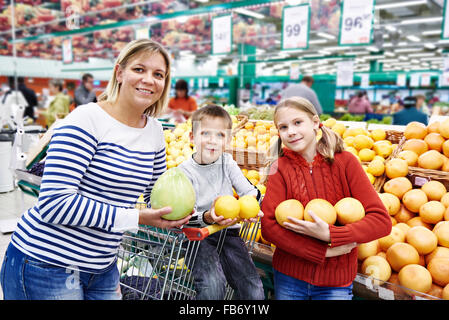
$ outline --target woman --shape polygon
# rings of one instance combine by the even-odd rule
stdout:
[[[181,79],[176,82],[175,87],[175,97],[171,98],[168,105],[169,108],[172,112],[176,120],[180,120],[177,122],[182,122],[189,118],[192,114],[197,108],[197,104],[195,99],[188,95],[188,85],[186,81]]]
[[[168,228],[177,227],[187,222],[190,216],[178,221],[163,220],[161,216],[171,212],[171,208],[138,210],[134,208],[139,195],[143,193],[145,200],[149,200],[152,187],[157,179],[166,170],[165,155],[165,144],[161,124],[153,117],[160,113],[167,100],[170,80],[170,59],[165,50],[157,43],[147,39],[142,39],[131,42],[123,48],[116,61],[112,76],[105,91],[99,98],[99,102],[79,106],[57,125],[48,149],[38,203],[22,215],[5,255],[0,277],[4,299],[120,299],[119,273],[116,264],[116,254],[125,230],[137,231],[139,224]]]
[[[54,98],[49,104],[48,108],[43,111],[38,112],[44,115],[46,119],[47,127],[51,127],[52,124],[58,119],[63,118],[69,113],[70,99],[67,95],[63,93],[63,81],[58,79],[54,79],[49,82],[49,87],[50,95],[54,97]]]

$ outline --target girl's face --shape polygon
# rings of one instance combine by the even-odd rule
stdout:
[[[227,127],[224,119],[217,117],[211,117],[206,116],[202,120],[195,132],[191,134],[191,138],[196,148],[196,153],[194,154],[194,158],[197,163],[204,164],[209,164],[215,162],[225,150],[226,146],[230,141],[230,131]]]
[[[116,77],[118,82],[121,83],[120,94],[120,98],[127,106],[131,106],[138,109],[142,112],[159,100],[164,90],[167,71],[164,57],[159,53],[142,52],[128,62],[125,68],[117,66]]]
[[[186,96],[186,90],[181,89],[177,89],[176,92],[176,96],[179,98],[185,98]]]
[[[308,160],[313,160],[314,156],[316,153],[316,131],[319,127],[319,120],[318,116],[313,116],[312,118],[305,112],[292,107],[284,107],[279,109],[276,113],[275,121],[279,134],[281,140],[284,145],[291,150],[297,152],[302,155]]]

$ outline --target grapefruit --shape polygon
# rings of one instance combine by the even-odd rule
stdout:
[[[361,220],[365,215],[365,211],[363,206],[361,202],[356,199],[351,197],[347,197],[340,200],[334,205],[337,215],[337,221],[343,225],[352,223]]]
[[[388,178],[392,179],[394,178],[401,177],[405,177],[408,173],[408,164],[406,160],[398,158],[394,158],[389,161],[385,164],[385,172]],[[419,162],[419,157],[418,160]]]
[[[404,242],[405,238],[405,235],[403,231],[399,228],[393,225],[390,234],[386,236],[379,239],[378,239],[381,250],[386,251],[387,251],[389,247],[398,242]]]
[[[443,120],[445,121],[440,122],[439,129],[439,133],[446,139],[448,139],[449,137],[449,119]]]
[[[418,159],[418,154],[411,150],[404,150],[400,152],[399,152],[397,156],[397,157],[407,161],[408,165],[411,166],[416,166]]]
[[[401,204],[399,198],[395,195],[390,193],[384,192],[385,193],[380,193],[379,196],[382,202],[390,215],[392,216],[399,212]]]
[[[440,221],[435,227],[433,231],[436,236],[437,236],[438,242],[439,245],[444,247],[449,248],[449,221]]]
[[[377,239],[366,243],[362,243],[358,245],[358,260],[362,261],[366,259],[367,257],[375,255],[379,252],[379,244]]]
[[[427,134],[424,139],[425,142],[427,143],[430,150],[437,150],[435,151],[441,152],[442,150],[442,146],[445,141],[445,140],[439,133],[433,132],[428,134]]]
[[[336,210],[333,205],[324,199],[314,199],[309,201],[306,206],[304,210],[304,220],[314,222],[313,218],[309,215],[308,211],[312,211],[316,215],[329,224],[332,225],[336,222],[337,218],[337,214]]]
[[[426,196],[425,192],[420,189],[413,189],[408,191],[404,194],[402,198],[402,202],[406,208],[412,212],[416,213],[419,212],[419,208],[425,203],[428,201],[427,194]]]
[[[426,293],[431,289],[432,281],[432,277],[429,271],[424,267],[417,264],[410,264],[405,266],[399,271],[398,276],[400,285],[413,290],[421,292]],[[414,295],[414,292],[407,291],[409,294]]]
[[[380,280],[382,281],[375,281],[376,284],[379,285],[386,281],[390,278],[391,274],[391,268],[389,264],[386,259],[380,256],[375,255],[367,258],[363,261],[361,269],[362,273],[366,275],[371,276],[376,279]]]
[[[384,192],[390,193],[395,195],[396,196],[400,199],[402,199],[402,197],[405,193],[406,192],[412,189],[412,184],[408,178],[404,177],[397,177],[386,181],[383,187]]]
[[[435,170],[439,170],[442,166],[444,162],[444,159],[442,154],[435,150],[430,150],[425,152],[418,157],[418,166],[422,168]]]
[[[414,247],[407,243],[401,242],[397,242],[389,247],[386,253],[386,258],[390,265],[394,271],[398,272],[405,266],[411,264],[419,264],[420,257],[417,251]]]
[[[449,192],[447,192],[441,197],[440,202],[444,204],[442,205],[445,205],[446,208],[449,207]]]
[[[432,229],[432,225],[424,222],[422,221],[421,217],[417,216],[415,216],[415,217],[411,219],[406,222],[410,227],[421,226],[422,226],[430,230]]]
[[[427,264],[434,258],[440,258],[449,259],[449,248],[444,247],[440,246],[437,246],[437,248],[429,254],[425,256],[426,265]]]
[[[442,150],[443,154],[447,157],[449,157],[449,140],[446,140],[442,145]]]
[[[432,258],[427,266],[428,270],[432,276],[433,282],[443,287],[449,284],[449,259],[445,258]]]
[[[435,224],[443,219],[444,213],[446,209],[443,204],[439,201],[437,201],[433,200],[426,203],[421,206],[419,210],[419,215],[424,223]]]
[[[260,208],[259,203],[256,198],[250,195],[244,195],[246,196],[239,197],[238,201],[240,206],[240,210],[239,214],[240,218],[244,219],[248,219],[257,217],[258,213],[260,212]]]
[[[427,126],[427,129],[428,133],[434,132],[439,133],[439,128],[440,122],[436,121],[432,123]]]
[[[405,225],[406,225],[405,223],[412,218],[415,217],[415,214],[410,211],[402,204],[398,212],[394,217],[398,223],[398,224],[402,223]]]
[[[275,212],[275,217],[277,222],[278,222],[282,227],[284,222],[288,222],[289,221],[287,217],[290,216],[300,220],[302,220],[304,215],[304,208],[301,202],[295,199],[289,199],[282,202],[276,207]]]
[[[427,134],[427,126],[422,123],[416,121],[412,121],[406,125],[406,127],[404,131],[404,135],[407,140],[410,139],[424,139],[424,138]]]
[[[395,226],[403,231],[403,232],[405,235],[408,230],[409,228],[410,230],[410,225],[409,227],[406,223],[402,222],[400,222],[395,225]]]
[[[404,142],[402,150],[410,150],[416,153],[418,156],[427,151],[428,151],[428,146],[426,142],[424,140],[420,139],[409,139],[411,140],[407,140]]]
[[[447,285],[443,288],[442,297],[443,299],[448,300],[449,300],[449,284]]]
[[[433,232],[426,228],[422,226],[416,226],[409,229],[406,234],[405,237],[406,242],[412,245],[417,250],[419,254],[424,255],[431,253],[437,247],[438,243],[438,238]]]
[[[229,195],[227,195],[219,197],[215,203],[214,209],[217,216],[222,216],[226,219],[233,219],[238,217],[239,215],[240,209],[240,205],[237,199],[233,196]]]
[[[429,200],[435,200],[440,201],[441,199],[447,192],[446,188],[443,183],[440,182],[435,180],[431,180],[431,181],[426,182],[421,188],[426,194]]]

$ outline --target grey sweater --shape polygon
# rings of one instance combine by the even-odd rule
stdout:
[[[204,213],[210,209],[215,199],[220,196],[227,195],[233,195],[233,186],[238,196],[249,195],[255,195],[260,204],[262,199],[260,191],[253,185],[249,181],[243,174],[237,163],[233,160],[232,155],[228,153],[223,153],[214,163],[205,165],[199,164],[191,157],[183,162],[178,166],[186,175],[192,183],[196,194],[195,212],[187,225],[190,227],[204,227],[208,225],[203,219]],[[233,228],[240,227],[237,223]]]

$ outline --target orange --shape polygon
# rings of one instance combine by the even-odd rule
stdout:
[[[408,178],[404,177],[398,177],[389,180],[385,182],[383,188],[384,192],[390,193],[395,195],[400,199],[402,199],[402,197],[405,193],[406,192],[412,189],[412,184]]]
[[[443,288],[442,295],[442,299],[447,300],[449,300],[449,284],[447,285]]]
[[[400,222],[395,225],[395,226],[400,229],[404,232],[405,235],[408,230],[409,228],[410,230],[410,225],[409,227],[406,223],[402,222]]]
[[[238,201],[234,196],[230,195],[225,195],[227,196],[223,196],[219,197],[215,203],[214,209],[217,216],[222,216],[226,219],[233,219],[238,217],[239,215],[240,209],[240,205]]]
[[[390,278],[391,274],[391,268],[389,264],[386,259],[380,256],[375,255],[367,258],[363,261],[361,268],[362,273],[366,275],[371,276],[375,279],[382,280],[380,281],[375,281],[376,284],[379,285],[386,281]]]
[[[439,121],[436,121],[432,123],[427,126],[427,129],[428,133],[434,132],[439,133],[439,129],[440,123]]]
[[[444,247],[440,246],[437,246],[437,248],[427,255],[425,257],[426,264],[430,264],[428,263],[434,258],[442,258],[449,259],[449,248]]]
[[[444,194],[448,193],[447,192],[446,188],[443,183],[440,182],[435,180],[433,180],[425,183],[421,188],[426,194],[429,200],[435,200],[440,201]]]
[[[422,168],[435,170],[439,170],[442,166],[444,162],[444,157],[442,154],[435,150],[430,150],[425,152],[418,157],[418,166]]]
[[[420,226],[422,226],[430,230],[432,229],[432,225],[424,222],[422,221],[421,217],[417,216],[414,217],[405,223],[411,227]]]
[[[386,253],[386,258],[390,265],[394,271],[399,272],[404,265],[413,264],[418,264],[420,259],[419,255],[417,251],[414,247],[407,243],[401,242],[397,242],[399,243],[395,243],[389,247]]]
[[[398,158],[396,158],[389,160],[385,165],[385,172],[388,178],[392,179],[398,177],[405,177],[408,173],[408,164],[406,160]],[[419,157],[418,160],[419,162]]]
[[[442,150],[442,146],[445,141],[445,139],[438,133],[433,132],[433,133],[428,133],[424,139],[424,140],[428,145],[429,149],[438,151],[439,152],[443,151]]]
[[[400,285],[413,290],[421,292],[426,293],[431,289],[432,281],[432,277],[429,271],[424,267],[417,264],[410,264],[405,266],[399,271],[398,276]],[[415,294],[412,291],[404,290],[413,295]]]
[[[361,202],[354,198],[348,197],[340,200],[334,205],[337,215],[337,221],[343,225],[355,222],[361,220],[365,215],[365,211],[363,206]]]
[[[337,217],[337,213],[333,205],[326,200],[322,199],[314,199],[309,201],[306,206],[304,210],[304,220],[314,222],[313,218],[309,215],[308,211],[310,210],[316,215],[329,224],[332,225],[336,222]]]
[[[412,218],[415,217],[415,214],[410,211],[402,204],[398,212],[394,217],[398,223],[402,223],[406,225],[405,223]]]
[[[418,156],[427,151],[428,151],[428,146],[426,142],[424,140],[420,139],[409,139],[411,140],[407,140],[404,142],[402,150],[410,150],[416,153]]]
[[[417,250],[419,254],[425,255],[430,253],[437,247],[438,243],[438,238],[433,232],[426,228],[422,226],[416,226],[409,229],[406,234],[405,238],[406,242],[412,245]]]
[[[406,160],[409,166],[416,166],[418,158],[418,154],[411,150],[404,150],[400,152],[399,152],[397,156],[399,158]]]
[[[437,236],[438,242],[439,245],[445,247],[449,248],[449,221],[440,221],[435,227],[433,231],[436,236]]]
[[[442,145],[442,150],[443,154],[447,157],[449,157],[449,140],[446,140]]]
[[[379,239],[378,239],[381,250],[386,251],[387,251],[389,247],[396,243],[400,242],[404,242],[405,238],[405,235],[403,231],[395,226],[392,226],[392,228],[390,234],[386,236]]]
[[[275,217],[277,222],[278,222],[282,227],[284,222],[288,222],[290,220],[286,217],[290,216],[300,220],[302,220],[304,215],[304,208],[301,202],[295,199],[289,199],[283,201],[276,207],[275,212]]]
[[[259,213],[260,209],[259,203],[256,198],[250,195],[244,195],[246,196],[239,197],[238,201],[240,206],[240,210],[239,214],[240,218],[244,219],[248,219],[257,217],[258,213]]]
[[[386,192],[384,193],[380,193],[379,196],[385,207],[390,215],[392,216],[399,212],[400,206],[401,206],[399,198],[393,194],[391,194]]]
[[[434,258],[428,263],[427,268],[432,276],[433,282],[443,287],[449,284],[449,259],[445,258]]]
[[[422,221],[426,223],[435,224],[443,219],[444,213],[446,209],[443,204],[439,201],[437,201],[433,200],[426,203],[421,206],[419,210],[419,216],[421,217]]]
[[[423,139],[427,134],[427,129],[426,125],[416,121],[415,121],[408,123],[404,131],[404,135],[406,139]]]
[[[366,243],[362,243],[358,245],[358,260],[362,261],[368,257],[371,256],[376,255],[379,251],[380,249],[379,244],[377,239]]]
[[[402,202],[408,210],[415,213],[419,212],[419,208],[425,203],[428,201],[427,194],[426,196],[425,192],[420,189],[413,189],[408,191],[404,194],[402,198]]]

